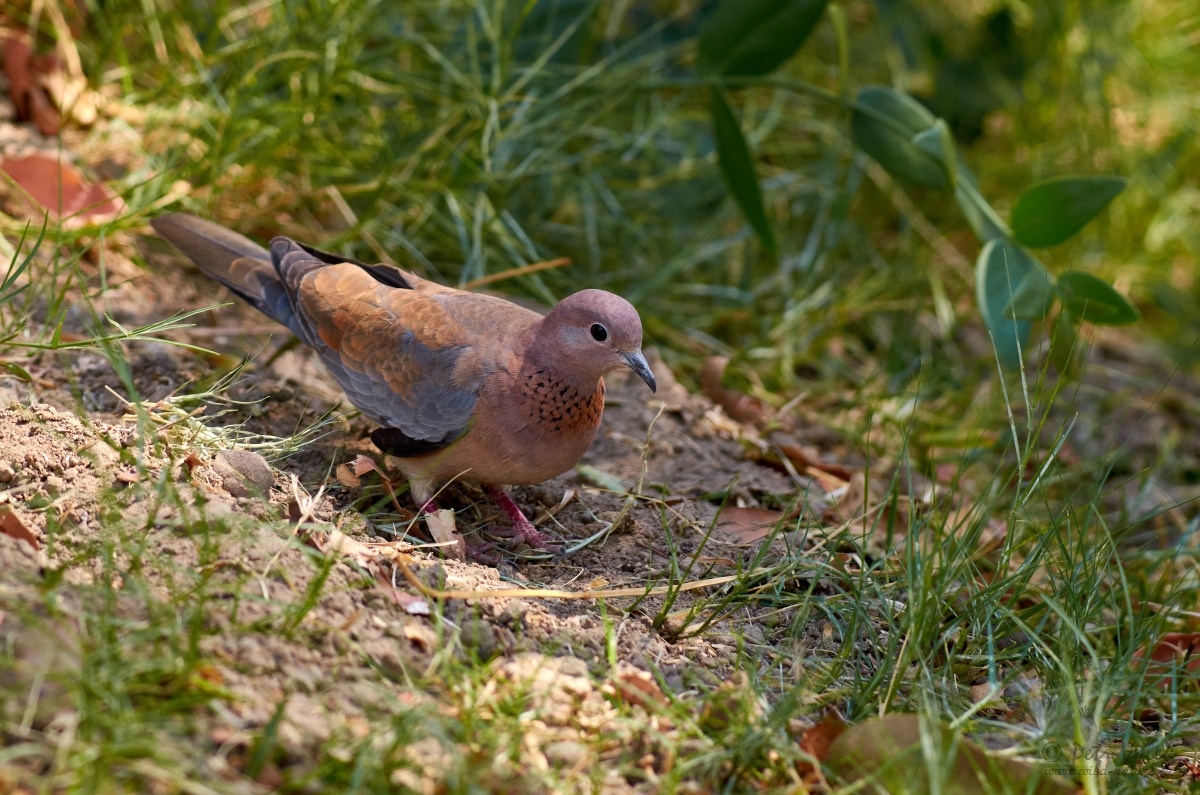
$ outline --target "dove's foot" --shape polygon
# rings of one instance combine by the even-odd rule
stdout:
[[[495,486],[486,486],[485,490],[490,499],[498,506],[511,522],[511,528],[491,528],[491,533],[524,542],[531,547],[538,549],[546,549],[561,544],[539,531],[526,517],[507,492]]]

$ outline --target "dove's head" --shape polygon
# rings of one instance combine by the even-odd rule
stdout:
[[[602,290],[588,289],[573,294],[560,301],[544,319],[538,335],[545,346],[545,354],[551,358],[556,370],[573,375],[581,385],[598,381],[605,373],[625,367],[633,370],[652,390],[656,391],[656,381],[641,350],[642,328],[638,313],[630,303],[619,296]]]

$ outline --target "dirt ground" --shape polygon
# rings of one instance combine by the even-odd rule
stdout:
[[[232,697],[200,720],[213,748],[206,762],[218,776],[284,704],[278,738],[292,758],[303,759],[319,744],[358,742],[379,699],[417,699],[405,682],[451,645],[453,652],[492,660],[496,676],[529,682],[550,719],[535,753],[590,754],[577,740],[600,724],[621,735],[617,710],[592,682],[611,673],[606,651],[613,635],[624,682],[647,681],[652,668],[678,693],[698,684],[710,689],[731,678],[744,639],[766,643],[779,621],[758,622],[754,611],[742,610],[736,631],[721,621],[700,635],[689,634],[702,618],[687,611],[700,592],[679,594],[666,621],[654,627],[665,597],[651,597],[609,621],[595,601],[522,598],[452,600],[442,618],[460,630],[451,637],[390,562],[403,554],[426,583],[457,590],[618,588],[728,574],[751,561],[767,528],[808,491],[808,517],[831,504],[821,483],[754,460],[751,430],[731,420],[704,397],[689,394],[651,350],[659,393],[620,373],[611,378],[602,431],[577,471],[513,494],[528,515],[572,552],[554,555],[504,550],[498,566],[458,560],[401,539],[410,503],[405,493],[393,507],[372,472],[350,487],[334,474],[336,466],[366,454],[386,463],[365,437],[371,426],[343,405],[323,436],[283,459],[262,480],[261,459],[223,451],[183,413],[166,416],[159,401],[192,390],[216,368],[255,355],[240,378],[210,402],[206,416],[229,410],[211,424],[240,423],[244,432],[286,436],[311,424],[339,400],[337,389],[305,350],[287,351],[268,367],[263,362],[288,338],[241,305],[201,316],[199,328],[178,338],[230,355],[224,362],[165,344],[135,344],[129,351],[132,381],[158,423],[140,434],[122,380],[101,354],[90,352],[38,358],[33,384],[10,378],[0,389],[0,502],[8,531],[0,534],[0,638],[18,651],[17,680],[47,668],[69,678],[78,674],[81,618],[46,621],[40,579],[61,578],[80,607],[105,583],[120,597],[122,616],[135,623],[160,610],[188,613],[197,592],[206,596],[197,643],[211,681]],[[133,323],[226,298],[202,277],[152,252],[156,266],[177,269],[169,282],[146,273],[124,283],[107,302],[119,321]],[[468,535],[499,521],[498,513],[477,488],[456,483],[439,498]],[[50,675],[30,717],[9,703],[7,719],[42,729],[70,722],[71,707]],[[801,542],[794,532],[775,539],[779,555]],[[720,505],[744,510],[713,527]],[[313,555],[341,543],[342,532],[351,539],[341,555]],[[312,504],[299,532],[295,513]],[[137,587],[125,586],[128,572],[137,572]],[[644,496],[627,501],[626,488]]]

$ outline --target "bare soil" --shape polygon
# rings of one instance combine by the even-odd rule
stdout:
[[[481,592],[522,586],[573,590],[636,586],[729,573],[751,560],[759,543],[745,543],[744,522],[730,528],[713,523],[722,505],[759,509],[791,508],[798,492],[825,493],[818,485],[746,458],[741,428],[705,398],[688,393],[654,354],[650,354],[661,388],[653,397],[639,380],[612,377],[602,432],[582,463],[589,468],[513,494],[541,529],[571,545],[597,533],[602,536],[572,554],[531,561],[506,553],[498,566],[441,558],[436,549],[414,549],[397,535],[407,495],[393,508],[373,473],[351,488],[332,475],[336,466],[364,453],[384,462],[365,437],[370,427],[354,413],[340,415],[327,435],[275,463],[265,494],[217,459],[210,444],[188,445],[189,423],[140,429],[126,401],[137,397],[154,412],[156,401],[191,390],[222,363],[168,344],[133,345],[128,357],[137,395],[132,397],[104,356],[90,352],[38,359],[35,382],[6,381],[0,399],[0,506],[30,537],[0,533],[0,639],[19,651],[18,681],[47,670],[32,716],[18,703],[5,704],[4,719],[43,730],[72,722],[73,707],[59,681],[78,677],[86,602],[102,592],[119,594],[121,615],[131,623],[170,610],[197,622],[196,645],[210,684],[228,696],[197,717],[211,775],[223,776],[243,763],[249,739],[283,709],[277,735],[289,759],[304,761],[318,747],[359,742],[379,704],[418,699],[409,683],[444,651],[492,661],[497,678],[528,682],[547,722],[531,752],[549,755],[594,754],[583,740],[603,725],[617,737],[626,735],[611,696],[594,685],[612,674],[606,650],[612,640],[624,677],[634,682],[657,670],[670,688],[715,687],[732,677],[744,637],[768,643],[772,628],[744,610],[736,632],[721,622],[699,636],[687,633],[686,610],[704,591],[679,595],[662,621],[664,597],[650,597],[623,615],[632,598],[614,599],[606,611],[590,600],[479,598],[448,602],[439,621],[411,605],[420,599],[392,569],[396,589],[362,558],[315,551],[335,528],[366,547],[409,554],[424,581],[446,588]],[[305,349],[286,352],[271,366],[260,365],[287,337],[240,331],[267,327],[253,312],[241,306],[209,314],[188,341],[236,356],[258,353],[241,377],[224,391],[230,412],[211,424],[240,423],[244,431],[287,436],[335,406],[338,392]],[[127,323],[168,315],[176,308],[213,302],[212,286],[185,273],[160,295],[162,281],[144,275],[119,287],[126,300],[108,302]],[[498,521],[498,512],[470,484],[454,484],[440,500],[457,511],[458,528],[469,534]],[[68,583],[63,613],[49,622],[41,584],[49,578]],[[301,534],[294,521],[297,501],[317,497]],[[434,743],[427,764],[436,769],[440,752]],[[644,495],[628,501],[625,488]]]

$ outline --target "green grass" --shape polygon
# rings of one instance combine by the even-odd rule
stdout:
[[[1080,776],[1087,792],[1188,791],[1177,756],[1191,752],[1199,690],[1186,658],[1155,668],[1140,655],[1168,631],[1189,631],[1197,611],[1194,424],[1197,222],[1197,23],[1186,1],[1014,4],[1021,74],[964,154],[1002,215],[1029,183],[1065,173],[1123,173],[1131,187],[1084,233],[1046,258],[1055,273],[1077,266],[1117,281],[1146,317],[1129,335],[1100,334],[1076,377],[1061,377],[1038,355],[1021,376],[999,374],[972,301],[973,241],[956,210],[935,193],[898,187],[853,148],[839,94],[876,81],[927,94],[946,59],[977,60],[975,5],[913,2],[900,22],[863,3],[838,3],[850,31],[843,49],[828,17],[783,72],[730,93],[756,160],[781,255],[765,253],[728,196],[716,166],[706,83],[692,71],[697,14],[662,2],[267,3],[112,3],[90,8],[76,41],[87,74],[141,113],[142,146],[118,185],[132,211],[101,234],[37,228],[0,216],[13,268],[0,286],[0,356],[16,380],[69,362],[74,350],[100,350],[133,396],[130,352],[147,339],[176,338],[188,315],[123,328],[104,318],[109,249],[143,264],[144,220],[172,206],[211,216],[259,239],[279,232],[371,261],[388,260],[452,285],[564,255],[571,265],[500,282],[505,293],[550,303],[582,284],[621,291],[640,308],[649,338],[688,385],[708,355],[732,355],[734,379],[777,407],[804,393],[798,411],[849,464],[864,463],[876,510],[861,528],[822,517],[822,495],[803,490],[775,498],[806,509],[779,527],[772,551],[741,561],[736,581],[701,597],[614,601],[591,609],[607,638],[597,654],[547,643],[539,650],[584,662],[550,677],[579,689],[542,691],[517,674],[485,606],[434,603],[425,650],[399,619],[379,631],[407,651],[388,658],[358,625],[382,597],[371,575],[300,544],[281,504],[252,521],[190,496],[168,473],[189,451],[261,444],[274,459],[310,442],[323,426],[282,440],[186,416],[204,401],[238,410],[224,394],[243,371],[221,372],[140,418],[140,432],[178,420],[152,451],[166,466],[157,473],[131,450],[144,479],[101,495],[100,532],[81,545],[54,501],[43,507],[60,561],[94,562],[92,583],[68,583],[56,572],[0,577],[0,774],[45,792],[208,791],[590,791],[616,781],[644,791],[745,791],[799,788],[803,730],[830,713],[855,723],[888,713],[915,712],[975,738],[1002,734],[1021,757],[1050,762],[1050,744],[1080,758],[1054,766],[1085,768],[1096,750],[1138,775]],[[739,675],[725,681],[699,663],[676,682],[657,675],[666,702],[650,710],[613,695],[622,621],[643,621],[673,644],[697,637],[723,642]],[[329,682],[306,683],[304,670],[258,669],[213,641],[227,628],[246,645],[335,658]],[[671,582],[710,575],[694,558],[708,526],[677,538],[662,512]],[[283,710],[303,697],[322,704],[325,736],[305,735]],[[1004,691],[1000,704],[972,702],[974,682]],[[186,567],[161,545],[186,541],[196,552]],[[372,522],[394,521],[380,501],[359,506]],[[362,611],[333,618],[326,606],[343,598]],[[97,126],[79,146],[99,146],[107,132]],[[195,370],[214,367],[191,349]]]

